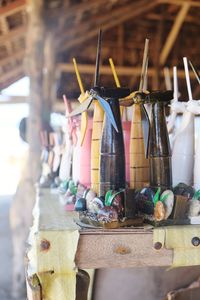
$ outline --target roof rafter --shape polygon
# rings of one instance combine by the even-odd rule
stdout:
[[[132,4],[124,8],[123,10],[120,8],[113,12],[112,13],[112,19],[109,14],[108,16],[104,16],[101,18],[99,20],[92,30],[88,31],[83,31],[84,25],[81,25],[81,30],[77,30],[75,35],[75,31],[74,34],[75,38],[73,38],[70,40],[62,44],[60,42],[61,51],[66,50],[78,45],[96,36],[100,28],[104,31],[105,31],[114,27],[132,18],[135,18],[148,11],[155,7],[159,2],[159,0],[156,0],[149,2],[149,0],[144,0],[139,3],[139,5]]]
[[[182,6],[175,20],[171,30],[163,47],[160,57],[160,64],[163,65],[164,65],[169,54],[177,37],[179,32],[181,28],[185,18],[190,8],[190,6],[189,2],[185,2]]]

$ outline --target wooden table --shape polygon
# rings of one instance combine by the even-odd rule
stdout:
[[[52,244],[55,237],[59,245],[58,249],[59,255],[63,255],[64,262],[68,250],[62,242],[65,237],[69,232],[73,234],[78,233],[78,240],[75,258],[75,265],[80,269],[118,268],[129,268],[141,266],[167,266],[172,265],[173,251],[165,249],[155,250],[153,246],[153,231],[151,227],[147,226],[142,228],[110,229],[82,229],[76,222],[78,219],[78,212],[66,212],[60,203],[58,194],[52,193],[47,188],[39,191],[33,214],[34,216],[34,225],[29,236],[30,249],[34,248],[37,249],[36,255],[31,258],[28,264],[28,269],[33,269],[33,265],[36,264],[35,259],[37,259],[36,273],[49,272],[57,270],[51,270],[51,265],[50,254],[53,248]],[[32,275],[27,277],[28,286],[28,299],[41,299],[41,286],[32,283],[34,276],[32,272]],[[37,297],[32,295],[35,292],[39,293]],[[64,266],[58,266],[58,270],[60,270]],[[59,273],[63,271],[56,271]]]

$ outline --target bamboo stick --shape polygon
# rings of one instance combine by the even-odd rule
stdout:
[[[110,59],[109,57],[109,61],[113,75],[115,82],[117,87],[120,88],[121,86],[117,73],[115,67],[114,63],[111,57]],[[121,118],[123,118],[124,111],[124,107],[121,106],[120,108]]]
[[[78,99],[81,104],[85,99],[85,94],[83,85],[78,68],[75,57],[73,59],[74,67],[77,79],[81,93],[80,97]],[[87,112],[83,112],[81,116],[81,125],[80,142],[81,147],[82,145],[83,144],[86,132],[88,123],[88,117]]]

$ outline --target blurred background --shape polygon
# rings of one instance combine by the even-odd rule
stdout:
[[[103,39],[100,75],[100,82],[102,86],[116,86],[108,62],[109,57],[113,58],[121,84],[134,90],[138,90],[145,37],[150,39],[150,46],[148,68],[148,89],[173,89],[172,74],[172,67],[177,65],[180,99],[186,101],[188,97],[186,89],[184,70],[182,58],[186,56],[192,61],[196,68],[200,69],[200,41],[199,37],[200,21],[200,0],[192,0],[72,0],[0,0],[0,142],[0,277],[0,300],[16,299],[20,300],[25,298],[23,265],[24,245],[32,219],[31,212],[34,201],[34,193],[27,192],[27,185],[34,186],[40,173],[40,143],[39,132],[52,118],[52,113],[64,115],[65,110],[62,98],[64,92],[75,106],[80,93],[77,82],[71,58],[76,58],[82,78],[85,90],[93,85],[96,51],[96,44],[99,28],[103,29]],[[29,117],[27,128],[28,144],[19,137],[19,124],[23,117]],[[190,74],[194,99],[199,99],[200,93],[200,87],[191,70]],[[160,291],[156,293],[154,286],[153,299],[162,299]],[[195,278],[199,270],[194,273],[190,269],[189,273]],[[140,278],[146,278],[146,272]],[[153,274],[159,278],[158,273]],[[97,295],[98,299],[104,299]]]

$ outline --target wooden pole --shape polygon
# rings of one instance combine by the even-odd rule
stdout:
[[[40,148],[39,133],[41,129],[42,123],[42,107],[43,89],[42,84],[43,76],[44,54],[43,50],[44,48],[45,32],[45,28],[42,16],[44,8],[43,5],[43,0],[29,0],[29,25],[27,37],[27,60],[26,64],[28,73],[30,80],[30,87],[29,110],[28,135],[29,149],[29,165],[31,161],[30,174],[31,178],[35,181],[38,179],[40,171]]]
[[[54,61],[55,54],[54,50],[53,33],[51,29],[49,31],[44,17],[47,12],[44,7],[44,0],[29,0],[28,4],[29,6],[29,24],[27,38],[27,49],[26,64],[27,70],[30,80],[29,114],[28,125],[29,158],[30,170],[30,175],[34,182],[38,180],[40,173],[40,142],[39,131],[49,123],[52,104],[54,97],[55,99],[54,78],[54,72],[55,68]]]

